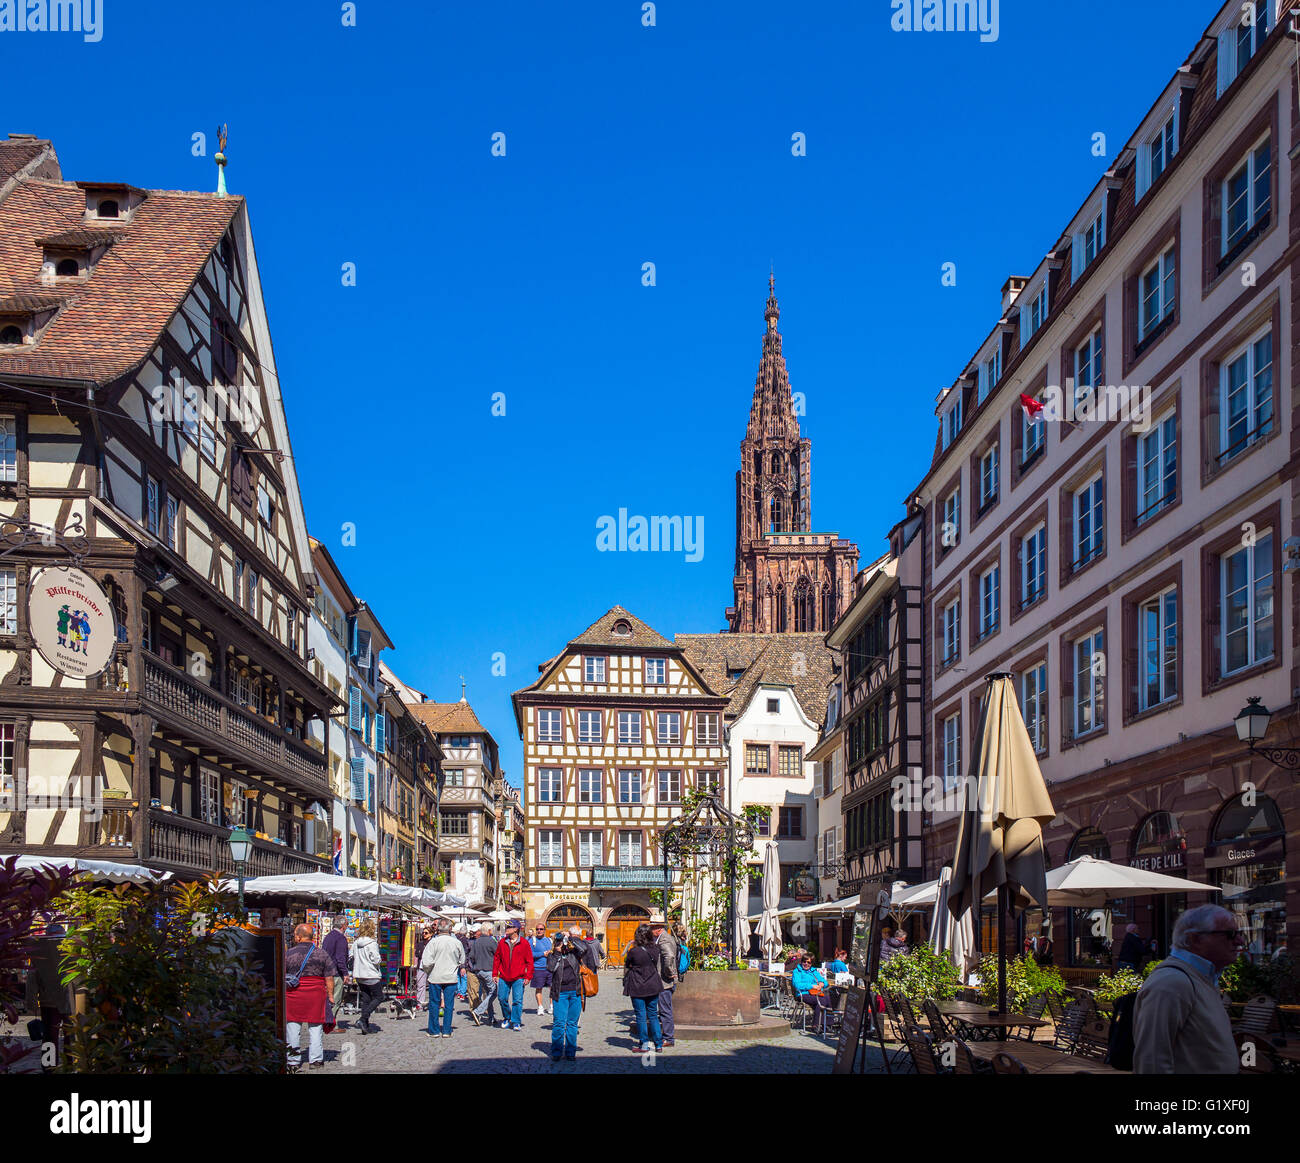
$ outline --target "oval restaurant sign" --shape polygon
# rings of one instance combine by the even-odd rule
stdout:
[[[97,676],[109,663],[116,641],[116,626],[110,602],[102,587],[78,568],[63,569],[50,567],[34,575],[29,586],[28,617],[30,632],[41,655],[54,669],[69,677],[86,678]]]

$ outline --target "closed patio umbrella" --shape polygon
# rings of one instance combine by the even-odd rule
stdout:
[[[1011,674],[989,674],[966,779],[965,793],[947,905],[954,919],[977,909],[989,891],[998,890],[999,1012],[1005,1012],[1005,913],[1008,906],[1024,909],[1033,904],[1046,910],[1048,903],[1045,854],[1042,831],[1055,815],[1017,700]]]
[[[950,893],[952,871],[949,866],[944,866],[938,881],[938,895],[931,927],[931,947],[936,954],[947,954],[964,979],[972,967],[973,937],[973,926],[969,907],[957,918],[950,911],[947,904]]]
[[[780,925],[777,915],[781,889],[779,859],[776,843],[769,842],[764,853],[762,883],[763,912],[757,930],[762,949],[768,960],[775,960],[779,955],[782,944]]]

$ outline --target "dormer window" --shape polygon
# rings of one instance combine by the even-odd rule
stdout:
[[[618,637],[630,637],[632,633],[630,623],[625,620],[618,620],[613,625],[611,629],[612,635]]]
[[[1002,367],[1001,337],[999,336],[995,347],[990,357],[979,364],[978,380],[977,403],[982,403],[1001,379]]]
[[[1233,22],[1218,35],[1217,68],[1217,96],[1221,96],[1260,50],[1270,30],[1271,6],[1268,0],[1255,0],[1252,6],[1248,0],[1245,4],[1236,6]]]
[[[10,324],[0,328],[0,346],[11,345],[21,345],[24,340],[24,334],[21,328],[15,325]]]
[[[1029,339],[1043,326],[1048,314],[1048,288],[1045,280],[1043,284],[1020,310],[1021,332],[1021,348],[1027,346]]]
[[[107,198],[99,200],[96,207],[97,216],[101,218],[118,218],[120,215],[120,208],[119,203],[116,199]]]
[[[1166,107],[1165,116],[1149,137],[1138,146],[1136,166],[1136,197],[1139,201],[1169,167],[1178,151],[1179,141],[1179,103],[1175,101],[1172,108]]]
[[[78,182],[85,195],[85,221],[90,222],[100,220],[127,223],[133,216],[134,212],[147,197],[146,191],[123,183],[92,183]]]
[[[961,390],[959,386],[950,390],[955,397],[955,403],[943,415],[941,419],[941,439],[942,447],[945,451],[955,440],[962,428]]]
[[[57,277],[76,277],[80,275],[81,271],[80,265],[76,259],[72,258],[65,258],[58,261],[55,268],[55,273]]]
[[[1077,281],[1083,273],[1095,260],[1105,243],[1105,216],[1104,209],[1099,209],[1094,217],[1087,221],[1081,230],[1075,233],[1072,251],[1072,281]]]

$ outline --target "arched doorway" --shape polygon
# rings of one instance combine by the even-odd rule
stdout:
[[[1236,795],[1223,806],[1213,828],[1212,839],[1206,853],[1207,880],[1223,889],[1217,903],[1235,913],[1238,926],[1247,938],[1247,955],[1253,962],[1270,958],[1286,941],[1286,907],[1285,828],[1282,815],[1273,799],[1264,795],[1251,796],[1252,802],[1246,804],[1244,795]]]
[[[1172,812],[1162,810],[1151,813],[1138,826],[1131,841],[1129,863],[1131,867],[1179,877],[1187,877],[1187,838],[1177,818]],[[1173,926],[1177,918],[1187,907],[1187,894],[1159,894],[1142,901],[1146,914],[1145,919],[1135,914],[1134,919],[1144,940],[1155,942],[1154,957],[1161,958],[1170,952]]]
[[[638,925],[648,921],[650,913],[639,905],[620,905],[612,910],[606,923],[606,940],[605,944],[608,966],[619,966],[623,965],[623,950],[633,940]]]
[[[594,933],[594,922],[591,913],[583,907],[572,904],[561,904],[552,909],[544,921],[547,936],[552,938],[561,930],[566,930],[571,926],[576,924],[580,930],[585,930],[590,938]]]

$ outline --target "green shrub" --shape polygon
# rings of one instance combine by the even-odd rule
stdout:
[[[1138,991],[1142,986],[1144,978],[1134,970],[1122,967],[1113,974],[1103,973],[1098,979],[1094,988],[1095,997],[1098,1002],[1112,1002],[1119,997]]]
[[[1261,994],[1274,998],[1281,1004],[1295,1004],[1300,1001],[1300,966],[1285,952],[1269,959],[1252,962],[1244,954],[1222,971],[1220,978],[1220,986],[1234,1002],[1243,1002]]]
[[[269,987],[234,954],[233,897],[209,885],[156,885],[74,889],[66,895],[70,932],[61,944],[63,980],[88,993],[88,1012],[72,1017],[65,1027],[65,1054],[60,1070],[78,1073],[269,1073],[281,1070],[287,1058],[284,1043],[277,1037]]]
[[[911,951],[897,953],[882,964],[878,977],[878,984],[894,994],[900,994],[915,1006],[928,999],[945,1000],[953,997],[962,986],[961,977],[953,963],[944,955],[937,954],[927,945],[920,945]]]
[[[1006,961],[1007,1006],[1011,1009],[1020,1010],[1033,998],[1040,994],[1061,996],[1068,992],[1068,986],[1055,966],[1040,966],[1032,957],[1022,956]],[[998,960],[995,954],[982,955],[979,966],[981,1001],[990,1006],[996,1005],[998,997]]]

